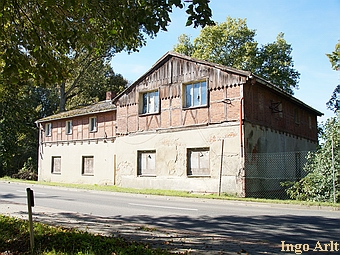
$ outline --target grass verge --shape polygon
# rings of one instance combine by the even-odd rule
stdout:
[[[51,226],[40,223],[34,223],[34,237],[35,248],[33,254],[37,255],[109,255],[141,254],[150,255],[166,255],[170,254],[168,251],[160,249],[153,249],[145,244],[129,241],[121,237],[110,237],[99,235],[90,234],[90,233],[74,229]],[[17,255],[26,255],[31,254],[30,246],[29,227],[28,221],[8,216],[0,215],[0,254]]]
[[[184,197],[201,198],[216,199],[229,200],[251,202],[271,203],[276,204],[287,204],[298,205],[322,207],[332,207],[340,209],[340,203],[320,202],[309,201],[289,200],[270,199],[258,198],[252,198],[250,197],[246,198],[238,197],[234,195],[230,194],[221,194],[221,196],[214,194],[200,194],[182,191],[170,190],[148,189],[142,189],[126,188],[110,185],[101,185],[79,184],[57,183],[51,182],[33,181],[18,179],[7,177],[2,177],[0,181],[16,182],[23,183],[27,183],[35,185],[40,185],[71,188],[90,190],[127,193],[142,194],[154,195],[169,196]]]

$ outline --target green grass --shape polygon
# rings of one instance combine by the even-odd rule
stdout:
[[[165,250],[157,249],[151,249],[148,245],[130,241],[120,237],[109,237],[100,235],[96,235],[75,229],[51,226],[40,223],[34,223],[34,238],[35,248],[33,254],[46,255],[122,255],[127,254],[164,255],[171,254]],[[8,254],[25,255],[31,254],[30,243],[29,226],[28,221],[3,215],[0,215],[0,254]]]
[[[2,177],[0,181],[17,182],[49,186],[65,187],[70,188],[92,190],[100,191],[117,192],[129,193],[154,195],[169,196],[184,197],[201,198],[218,199],[239,201],[267,203],[282,204],[302,205],[307,206],[318,206],[316,207],[324,206],[340,208],[340,204],[338,203],[336,204],[328,202],[315,202],[309,201],[287,200],[272,199],[254,198],[246,198],[238,197],[232,194],[222,194],[219,196],[216,194],[200,194],[182,191],[171,190],[149,189],[142,189],[126,188],[110,185],[101,185],[79,184],[57,183],[52,182],[32,181],[11,178],[7,177]]]

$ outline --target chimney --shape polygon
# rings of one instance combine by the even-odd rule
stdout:
[[[106,101],[109,101],[113,99],[116,95],[116,93],[111,91],[107,91],[106,94]]]

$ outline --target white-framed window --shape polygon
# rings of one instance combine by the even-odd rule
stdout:
[[[88,175],[93,176],[94,174],[94,156],[83,156],[82,159],[82,175]]]
[[[61,174],[61,156],[52,156],[52,160],[51,173],[56,174]]]
[[[183,90],[184,98],[183,96],[184,102],[184,108],[194,107],[205,106],[207,105],[207,82],[205,81],[197,81],[199,82],[195,82],[184,84],[183,86]]]
[[[45,126],[45,136],[51,136],[52,134],[52,123],[46,123]]]
[[[158,91],[147,92],[142,94],[142,98],[141,114],[154,113],[158,113],[159,111],[159,103],[160,105],[159,96],[159,91],[157,90]]]
[[[191,149],[187,149],[187,175],[190,176],[210,176],[209,159],[209,148],[195,148]]]
[[[66,121],[66,134],[72,134],[72,120],[68,120],[70,121]]]
[[[89,131],[92,132],[96,132],[97,130],[97,118],[95,117],[90,117],[89,120]]]
[[[138,176],[156,176],[156,151],[154,150],[150,151],[138,151]]]

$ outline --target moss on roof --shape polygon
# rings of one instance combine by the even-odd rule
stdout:
[[[112,103],[111,99],[110,101],[103,101],[90,105],[81,107],[81,108],[71,110],[63,112],[58,113],[38,120],[37,123],[42,122],[61,119],[69,118],[79,116],[88,115],[101,112],[113,111],[116,110],[116,106],[112,104]]]

